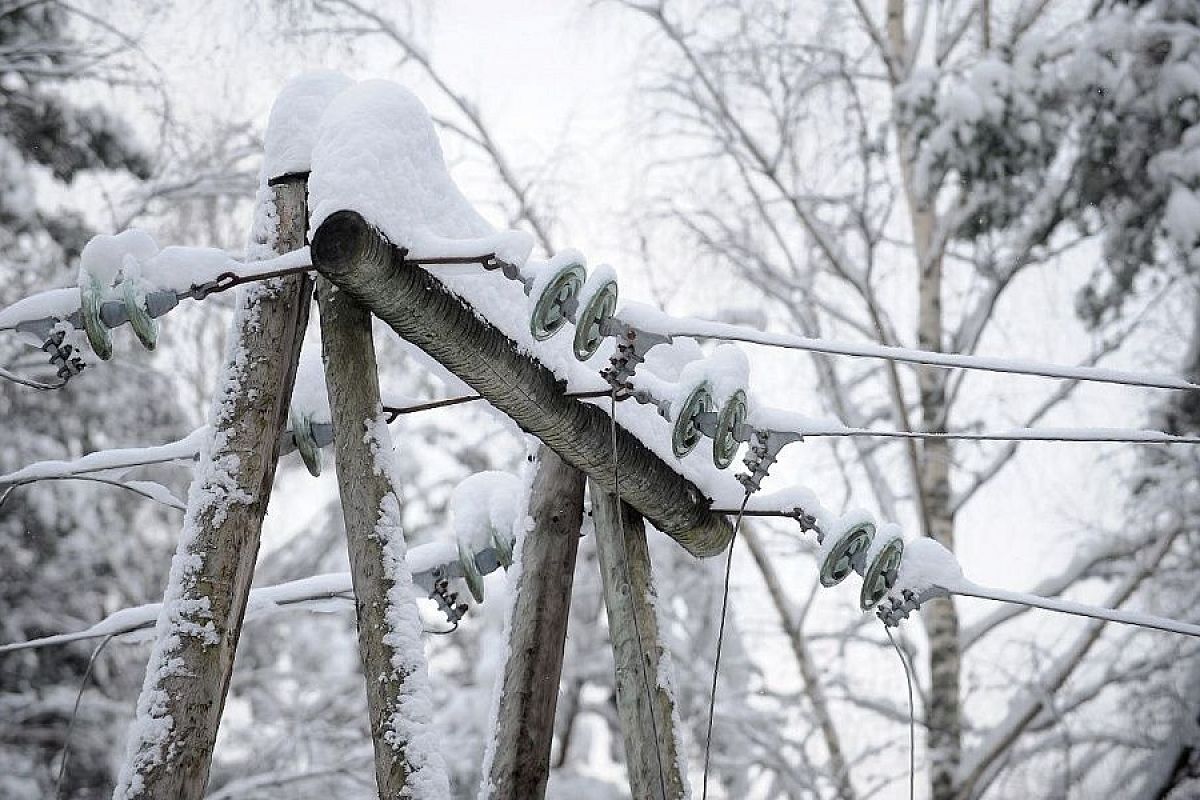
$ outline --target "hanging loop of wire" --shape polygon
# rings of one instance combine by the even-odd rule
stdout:
[[[55,789],[55,798],[61,797],[67,768],[71,741],[83,695],[85,691],[95,664],[99,656],[108,643],[112,640],[115,634],[109,634],[98,644],[91,654],[81,681],[67,730],[64,739],[62,754]]]
[[[736,518],[728,550],[724,573],[720,617],[711,685],[704,755],[704,763],[702,781],[702,800],[707,800],[711,746],[715,709],[715,703],[719,671],[728,606],[734,546],[751,492],[748,490],[745,494]]]
[[[884,629],[903,666],[907,685],[909,712],[909,796],[910,800],[915,800],[915,710],[913,680],[908,660],[896,641],[889,627],[884,624]]]
[[[666,771],[663,760],[654,699],[654,692],[647,672],[645,648],[638,615],[635,610],[631,615],[633,622],[641,674],[647,701],[647,711],[650,717],[661,795],[664,800],[668,800],[666,780]],[[614,387],[610,394],[610,425],[613,456],[613,471],[615,510],[618,522],[618,532],[621,542],[621,561],[624,581],[632,602],[633,588],[629,568],[624,519],[624,513],[620,493],[620,481],[617,428],[615,418],[616,405],[618,401],[617,391]]]

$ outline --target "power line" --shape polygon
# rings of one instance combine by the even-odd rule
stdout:
[[[664,315],[646,330],[670,336],[714,339],[836,355],[872,358],[937,367],[973,370],[1142,387],[1195,391],[1200,390],[1200,386],[1180,377],[1085,366],[1074,366],[1024,360],[927,351],[878,344],[845,342],[828,339],[766,332],[741,326],[698,320],[675,320]]]
[[[1067,614],[1168,632],[1194,637],[1200,637],[1200,625],[1193,624],[1168,618],[1043,597],[1031,594],[982,586],[970,582],[945,589],[951,594],[985,599],[1047,610]]]
[[[1095,429],[1017,429],[1009,431],[989,432],[952,431],[946,432],[883,430],[828,427],[830,428],[806,430],[801,433],[805,437],[864,437],[918,439],[939,439],[981,441],[1036,441],[1070,443],[1129,443],[1152,444],[1200,444],[1200,437],[1173,435],[1157,431],[1147,430],[1101,428]]]
[[[823,427],[807,427],[795,432],[806,438],[848,438],[855,437],[878,438],[938,439],[981,441],[1029,441],[1095,443],[1176,444],[1200,444],[1200,436],[1179,436],[1158,431],[1118,428],[1055,428],[1042,430],[1027,428],[991,432],[951,431],[936,432],[857,428],[845,427],[837,423],[830,423]],[[448,397],[404,406],[383,406],[389,423],[402,415],[483,400],[478,393]],[[566,393],[567,397],[578,399],[592,399],[609,396],[609,389]]]

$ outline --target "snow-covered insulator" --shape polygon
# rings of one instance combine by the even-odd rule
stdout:
[[[112,337],[109,327],[103,322],[101,313],[103,304],[104,291],[99,281],[88,272],[81,276],[80,288],[81,304],[81,317],[85,333],[92,349],[101,360],[109,360],[112,356]]]
[[[475,559],[475,553],[460,539],[457,543],[457,549],[459,560],[463,573],[463,578],[473,598],[479,603],[484,602],[484,587],[483,576]]]
[[[568,320],[568,308],[579,294],[586,278],[586,269],[580,263],[571,263],[558,268],[545,281],[540,278],[535,282],[534,289],[540,289],[533,298],[533,309],[530,324],[530,330],[534,338],[540,341],[548,339],[556,334]]]
[[[699,425],[699,418],[701,414],[713,412],[713,402],[709,385],[705,382],[693,388],[674,415],[672,434],[672,448],[676,457],[682,458],[692,451],[699,442],[703,435]]]
[[[893,584],[904,553],[904,540],[897,526],[891,526],[893,530],[882,534],[873,544],[868,555],[868,564],[864,575],[860,598],[860,606],[864,611],[869,610],[882,601]]]
[[[739,428],[744,425],[747,415],[747,406],[746,393],[739,388],[730,395],[717,416],[715,432],[713,438],[713,462],[718,469],[725,469],[731,465],[736,456],[737,450],[742,440],[739,436]]]
[[[578,300],[578,309],[575,315],[575,333],[573,343],[574,354],[578,360],[585,361],[595,354],[605,338],[603,325],[614,316],[618,299],[618,287],[616,281],[607,275],[607,271],[598,269],[589,278],[582,288]]]
[[[139,278],[130,276],[123,280],[121,286],[125,308],[131,327],[142,346],[149,350],[155,350],[157,341],[158,329],[157,320],[151,315],[147,300],[147,295]]]
[[[293,408],[290,413],[290,423],[294,442],[309,473],[315,477],[321,475],[322,465],[321,449],[314,436],[313,427],[313,414],[305,413]]]
[[[819,577],[822,586],[831,587],[839,583],[864,563],[875,533],[875,525],[866,514],[855,514],[842,517],[831,531],[826,532],[821,544],[819,559],[820,566]]]

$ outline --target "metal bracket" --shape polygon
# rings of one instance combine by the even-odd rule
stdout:
[[[949,592],[939,586],[934,586],[920,592],[915,592],[910,589],[902,589],[899,593],[889,592],[877,606],[876,615],[887,627],[897,627],[902,620],[906,620],[912,612],[918,611],[925,602],[935,598],[949,596]]]
[[[602,336],[612,336],[618,339],[615,353],[610,359],[610,366],[601,371],[601,375],[615,391],[619,400],[633,395],[635,391],[631,381],[638,365],[644,362],[646,354],[657,345],[670,343],[673,339],[668,335],[658,334],[637,329],[613,317],[603,322],[599,328]]]
[[[465,616],[469,608],[468,604],[459,602],[457,593],[449,591],[449,577],[444,566],[438,566],[431,572],[432,584],[430,591],[430,596],[437,603],[439,610],[444,613],[449,623],[456,626],[461,619]]]
[[[49,333],[41,349],[50,354],[50,363],[57,368],[57,377],[65,383],[84,369],[86,365],[82,358],[76,354],[75,349],[71,344],[65,343],[65,331],[59,330],[55,332]]]
[[[746,431],[747,425],[743,424],[734,428],[734,436],[741,441],[749,441],[749,449],[743,461],[748,472],[737,475],[737,479],[749,493],[757,492],[761,487],[761,483],[777,460],[779,452],[790,443],[804,440],[802,434],[784,431],[764,430],[755,430],[748,436]]]

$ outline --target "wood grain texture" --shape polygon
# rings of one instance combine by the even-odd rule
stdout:
[[[528,510],[534,526],[524,534],[509,640],[509,656],[506,662],[494,734],[497,743],[488,774],[490,800],[537,800],[544,797],[550,768],[550,755],[582,516],[585,475],[558,457],[549,447],[541,446],[537,457]]]
[[[118,787],[118,796],[157,798],[164,800],[200,800],[205,794],[213,749],[228,689],[259,545],[261,529],[275,475],[281,431],[285,429],[300,348],[309,313],[312,279],[305,275],[278,279],[276,288],[242,293],[242,328],[232,331],[244,360],[225,367],[237,369],[239,395],[214,399],[217,434],[209,460],[224,467],[216,471],[224,480],[190,493],[189,503],[202,503],[188,512],[197,534],[175,555],[199,565],[185,574],[178,606],[196,608],[195,619],[185,615],[182,622],[210,628],[212,636],[178,636],[169,646],[171,665],[143,687],[142,698],[160,699],[153,716],[171,722],[164,739],[141,740],[129,756],[136,778],[131,785]],[[307,220],[306,181],[301,176],[273,184],[277,214],[276,249],[280,254],[304,246]],[[204,503],[213,494],[246,498],[249,502]]]
[[[321,278],[317,287],[326,382],[332,417],[336,467],[356,604],[360,658],[366,678],[368,709],[375,756],[377,788],[380,799],[403,797],[411,770],[405,754],[407,742],[392,741],[388,722],[401,712],[403,682],[410,676],[394,666],[403,662],[384,639],[388,629],[389,593],[396,584],[386,568],[382,542],[376,532],[383,498],[396,490],[387,475],[376,471],[376,456],[366,435],[366,421],[377,419],[381,413],[377,363],[371,332],[371,314],[350,297]]]
[[[660,677],[664,650],[660,641],[644,522],[640,514],[592,481],[589,486],[614,661],[617,709],[625,744],[627,766],[632,798],[674,800],[686,796],[686,778],[681,769],[673,698]]]

